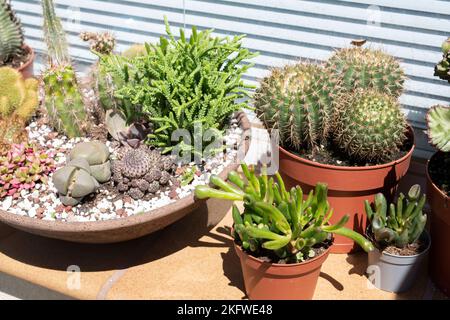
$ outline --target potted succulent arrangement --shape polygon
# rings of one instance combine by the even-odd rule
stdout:
[[[356,241],[367,253],[373,249],[372,244],[360,234],[344,227],[349,217],[344,215],[336,224],[329,223],[334,211],[327,200],[327,185],[319,183],[310,191],[305,200],[302,188],[298,186],[286,190],[282,177],[277,172],[276,179],[267,176],[264,167],[261,174],[256,174],[253,166],[249,168],[246,164],[241,164],[243,176],[233,171],[228,174],[228,179],[233,185],[216,176],[211,177],[210,182],[220,190],[206,186],[197,186],[194,193],[199,199],[213,198],[244,202],[244,212],[240,212],[236,205],[233,206],[232,213],[234,222],[232,234],[235,242],[235,248],[241,263],[247,296],[251,299],[312,299],[321,267],[328,256],[334,235],[340,235]]]
[[[368,222],[366,233],[367,237],[372,240],[376,249],[368,253],[368,269],[369,279],[377,288],[391,292],[403,292],[408,290],[416,281],[425,260],[431,244],[431,240],[428,234],[424,229],[427,221],[427,216],[422,210],[426,200],[425,194],[421,194],[420,185],[413,185],[407,195],[400,193],[396,202],[389,204],[382,192],[376,195],[373,209],[366,199],[365,205]]]
[[[435,146],[438,150],[429,160],[427,164],[427,192],[432,213],[431,218],[431,235],[433,239],[433,244],[430,254],[430,270],[431,276],[436,285],[446,294],[450,296],[450,254],[448,247],[450,244],[450,106],[438,106],[432,106],[427,115],[428,129],[428,134],[430,139],[430,143]],[[445,80],[450,80],[450,38],[442,44],[444,58],[437,66],[435,74]]]
[[[5,66],[11,67],[18,70],[25,79],[33,76],[33,64],[35,56],[32,48],[24,43],[23,27],[20,22],[10,4],[10,0],[0,0],[0,67]]]
[[[43,29],[48,51],[48,65],[42,74],[41,81],[25,80],[12,68],[0,68],[0,122],[0,137],[4,142],[0,151],[0,221],[35,234],[71,241],[95,243],[117,242],[136,238],[165,227],[204,203],[193,198],[195,185],[207,183],[211,174],[223,176],[237,167],[236,157],[249,148],[245,138],[249,130],[249,123],[242,109],[247,107],[248,87],[241,76],[253,65],[240,63],[256,55],[241,46],[243,36],[229,37],[214,37],[211,30],[197,31],[194,26],[189,40],[180,29],[180,38],[175,38],[166,19],[167,35],[154,44],[135,45],[122,54],[115,52],[115,40],[112,34],[85,32],[80,35],[100,58],[91,78],[80,78],[72,63],[65,34],[60,20],[56,15],[53,0],[42,0],[44,22]]]
[[[327,182],[329,190],[328,198],[335,212],[331,222],[336,222],[345,214],[350,214],[347,227],[363,232],[366,222],[363,203],[365,199],[373,200],[376,194],[381,191],[389,197],[393,194],[400,180],[407,172],[414,147],[414,138],[412,130],[408,125],[397,99],[402,92],[405,79],[404,73],[397,60],[381,51],[358,47],[339,50],[324,64],[301,62],[272,70],[271,74],[262,80],[260,88],[256,91],[254,104],[259,117],[270,131],[278,130],[279,138],[279,169],[288,186],[299,184],[305,191],[312,190],[318,181]],[[331,252],[346,253],[354,249],[354,242],[350,239],[337,236]]]

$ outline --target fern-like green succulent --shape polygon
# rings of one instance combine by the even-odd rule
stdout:
[[[179,141],[172,141],[172,133],[178,129],[187,129],[192,136],[195,127],[200,125],[203,131],[210,128],[221,130],[232,113],[248,106],[247,101],[241,101],[250,96],[246,89],[253,88],[245,84],[241,77],[252,65],[242,63],[256,55],[243,48],[241,42],[243,35],[230,38],[212,37],[212,30],[197,31],[196,27],[192,27],[192,35],[187,39],[182,28],[179,39],[175,39],[165,18],[167,37],[161,37],[158,44],[145,44],[147,54],[130,59],[121,56],[126,62],[126,66],[118,68],[104,68],[117,75],[110,78],[114,79],[118,74],[123,86],[117,89],[115,94],[118,98],[130,101],[132,105],[142,110],[154,127],[153,133],[148,136],[148,143],[154,146],[164,148],[164,152],[169,152]],[[109,59],[101,59],[100,65],[107,64]]]
[[[0,0],[0,62],[5,62],[10,59],[12,55],[20,53],[22,49],[24,38],[23,33],[22,26],[14,11],[12,9],[9,0]]]
[[[450,152],[450,106],[445,106],[437,105],[432,107],[428,112],[427,116],[428,128],[428,133],[431,144],[435,146],[440,150],[444,152]]]

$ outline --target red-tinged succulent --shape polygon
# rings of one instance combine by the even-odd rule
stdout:
[[[49,174],[54,171],[56,167],[53,158],[54,154],[51,152],[44,152],[29,144],[13,144],[8,152],[4,156],[0,157],[0,199],[6,196],[12,196],[17,197],[21,190],[29,190],[35,187],[36,183],[46,183]]]

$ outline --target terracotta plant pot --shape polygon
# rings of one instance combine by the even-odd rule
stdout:
[[[33,71],[35,55],[34,50],[29,46],[25,44],[23,47],[24,50],[30,53],[30,55],[29,60],[20,67],[17,70],[21,73],[25,80],[27,78],[33,77],[34,73]]]
[[[330,251],[330,247],[321,255],[305,262],[294,264],[275,264],[266,262],[245,253],[239,246],[235,244],[235,249],[240,259],[246,292],[249,299],[254,300],[309,300],[313,297],[322,265],[327,258]]]
[[[401,256],[379,251],[376,247],[374,250],[368,253],[368,266],[367,273],[370,275],[369,278],[372,284],[376,287],[384,291],[398,293],[407,291],[415,284],[427,256],[431,242],[428,233],[425,231],[422,235],[422,240],[427,243],[426,249],[417,255],[407,256]]]
[[[414,150],[414,135],[411,128],[408,135],[413,146],[406,155],[399,159],[389,163],[380,165],[360,167],[352,167],[328,165],[307,160],[279,147],[280,155],[279,171],[288,187],[300,185],[306,195],[319,182],[328,183],[328,199],[332,208],[335,210],[330,222],[333,224],[339,221],[346,213],[351,217],[345,226],[363,234],[366,224],[366,217],[364,207],[364,200],[373,201],[376,194],[382,191],[389,200],[395,192],[400,180],[408,170],[412,154]],[[351,240],[341,236],[336,236],[331,251],[333,253],[349,253],[360,248]]]
[[[431,217],[431,236],[433,240],[433,243],[430,254],[430,261],[429,266],[431,278],[438,288],[443,291],[446,295],[450,296],[450,198],[439,189],[433,182],[430,177],[428,168],[430,164],[440,152],[438,152],[432,156],[427,165],[427,196],[432,212]]]

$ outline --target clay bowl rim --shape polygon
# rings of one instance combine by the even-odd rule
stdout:
[[[449,200],[450,198],[450,197],[445,194],[434,182],[431,178],[429,174],[429,169],[430,161],[432,161],[434,157],[441,153],[444,153],[441,151],[437,151],[427,160],[426,169],[426,176],[431,185],[434,190],[435,191],[440,194],[440,196],[444,198],[445,200]]]
[[[236,243],[233,238],[233,243],[235,247],[236,251],[237,250],[248,257],[248,259],[252,260],[261,264],[265,264],[278,268],[288,268],[293,267],[304,266],[315,262],[321,258],[325,255],[329,254],[332,247],[332,245],[329,246],[323,253],[312,259],[305,261],[297,263],[287,264],[274,263],[265,261],[262,260],[249,254],[242,249],[240,245],[236,244]]]
[[[42,220],[26,216],[19,215],[0,209],[0,222],[16,227],[20,227],[33,230],[41,230],[46,231],[50,230],[54,233],[63,232],[94,232],[133,227],[149,221],[156,220],[170,215],[183,209],[199,205],[206,202],[206,199],[196,199],[193,191],[189,195],[162,207],[147,211],[141,214],[135,214],[128,217],[109,220],[93,221],[82,222],[80,221],[58,221]],[[246,139],[251,136],[249,133],[251,125],[244,111],[239,111],[236,116],[243,131],[240,145],[244,144],[244,154],[247,154],[252,139]],[[224,174],[237,168],[238,164],[233,162],[222,170],[219,175],[222,179]]]
[[[412,156],[415,149],[415,137],[413,128],[408,124],[408,133],[410,137],[412,145],[409,151],[402,157],[393,161],[383,164],[367,166],[341,166],[326,164],[324,164],[306,159],[299,156],[285,149],[279,145],[278,147],[281,152],[297,161],[305,163],[311,166],[319,167],[324,169],[340,171],[366,171],[377,170],[394,166],[405,161]]]
[[[35,58],[35,53],[32,47],[25,43],[24,43],[22,47],[23,49],[28,51],[30,53],[30,57],[29,58],[23,65],[18,68],[15,69],[20,72],[21,72],[30,66],[33,62]]]

